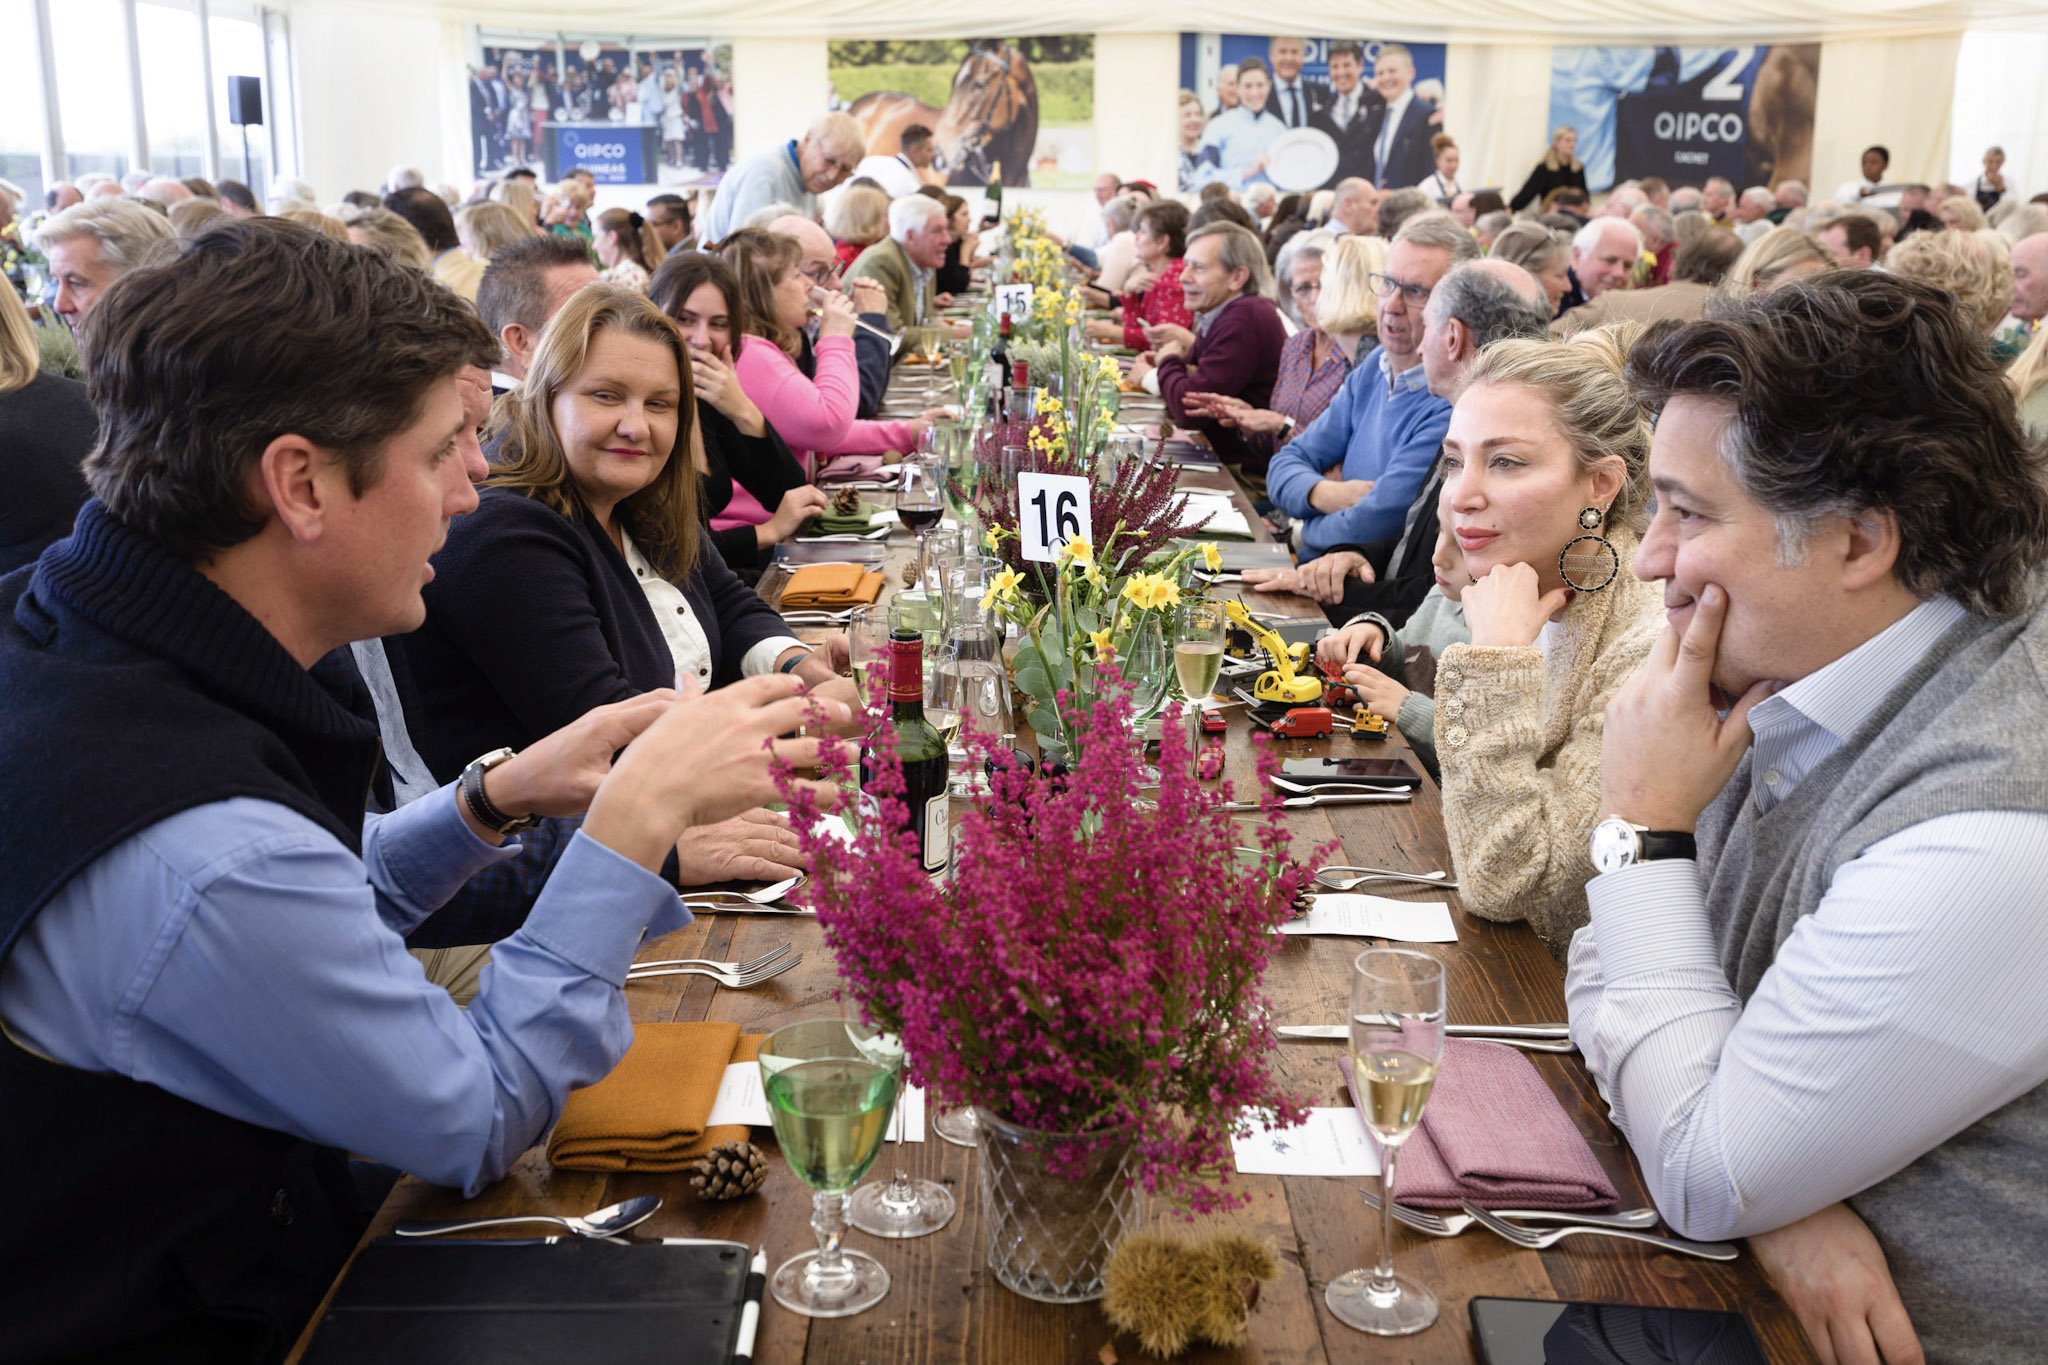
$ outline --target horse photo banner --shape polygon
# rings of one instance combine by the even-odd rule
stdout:
[[[1180,152],[1178,188],[1187,192],[1218,181],[1236,189],[1267,182],[1285,191],[1313,190],[1356,176],[1387,188],[1417,187],[1437,172],[1431,140],[1441,132],[1446,60],[1445,44],[1402,44],[1374,38],[1182,33],[1178,123]]]
[[[472,158],[477,176],[493,175],[515,167],[535,167],[552,181],[572,166],[583,166],[603,185],[715,186],[733,157],[731,43],[708,39],[616,39],[491,33],[480,35],[469,77]]]
[[[827,49],[833,108],[846,110],[861,124],[870,155],[894,155],[903,129],[917,123],[933,130],[938,159],[929,173],[934,183],[971,187],[987,186],[998,164],[1005,187],[1085,188],[1094,176],[1094,38],[1090,35],[927,41],[834,41]]]
[[[1718,175],[1740,188],[1794,179],[1810,182],[1820,59],[1820,44],[1721,47],[1557,47],[1553,49],[1550,124],[1575,127],[1589,190],[1602,191],[1622,180],[1658,176],[1673,184],[1697,184]]]

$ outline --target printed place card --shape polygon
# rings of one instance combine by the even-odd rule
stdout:
[[[772,1122],[761,1080],[760,1067],[755,1061],[727,1065],[706,1126],[733,1124],[754,1127],[771,1127]],[[899,1099],[904,1141],[925,1142],[925,1096],[921,1087],[906,1087]],[[888,1134],[890,1141],[897,1136],[897,1121],[892,1117]]]
[[[1299,934],[1368,937],[1415,943],[1445,943],[1457,941],[1457,934],[1446,902],[1409,902],[1368,895],[1346,894],[1322,894],[1315,896],[1308,915],[1280,926],[1283,934]]]
[[[1311,1108],[1307,1122],[1298,1127],[1260,1131],[1248,1137],[1233,1138],[1236,1166],[1239,1173],[1290,1176],[1371,1177],[1380,1173],[1379,1149],[1355,1107]]]

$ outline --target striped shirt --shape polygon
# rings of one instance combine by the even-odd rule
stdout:
[[[1327,357],[1319,368],[1313,364],[1315,332],[1305,328],[1291,336],[1282,348],[1277,375],[1268,409],[1296,419],[1295,431],[1303,430],[1322,414],[1349,375],[1351,367],[1342,347],[1330,343]],[[1270,455],[1275,436],[1265,435],[1259,438]]]
[[[1638,1157],[1659,1209],[1685,1235],[1721,1239],[1775,1229],[1878,1183],[1986,1115],[2048,1080],[2048,997],[2039,990],[2039,964],[2048,958],[2048,917],[2039,912],[2041,886],[2048,883],[2048,815],[2005,810],[1964,812],[1926,821],[1877,842],[1837,872],[1817,910],[1799,920],[1746,1005],[1729,984],[1693,860],[1661,860],[1597,877],[1587,885],[1591,922],[1573,938],[1566,987],[1573,1037]],[[1752,795],[1759,814],[1781,802],[1865,720],[1965,609],[1943,598],[1922,604],[1868,642],[1753,708]]]

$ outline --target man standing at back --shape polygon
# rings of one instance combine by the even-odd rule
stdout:
[[[0,1240],[0,1299],[11,1353],[28,1359],[269,1360],[282,1356],[360,1234],[364,1217],[343,1154],[354,1152],[475,1195],[553,1123],[569,1090],[605,1076],[632,1037],[620,984],[643,935],[680,922],[674,889],[655,873],[681,830],[771,795],[765,741],[803,719],[793,680],[760,678],[686,703],[659,693],[599,710],[518,755],[489,754],[441,791],[368,823],[363,800],[378,763],[377,727],[341,645],[419,626],[431,553],[476,498],[457,448],[466,423],[456,374],[492,347],[469,307],[416,273],[289,223],[219,224],[110,288],[87,325],[89,388],[103,425],[87,471],[95,493],[73,535],[0,583],[0,750],[0,867],[0,1162],[33,1173]],[[507,940],[468,1012],[426,982],[400,937],[476,870],[515,854],[522,819],[589,810],[522,930]]]
[[[1363,49],[1357,42],[1334,42],[1329,49],[1330,90],[1327,99],[1316,111],[1311,124],[1329,135],[1336,144],[1339,157],[1332,178],[1333,182],[1357,178],[1368,183],[1373,173],[1372,135],[1385,104],[1377,92],[1363,82]]]
[[[1748,1238],[1791,1293],[1814,1341],[1832,1341],[1839,1359],[2011,1365],[2038,1360],[2048,1323],[2040,1272],[2048,1247],[2048,1015],[2039,980],[2048,940],[2040,890],[2048,881],[2048,636],[2041,596],[2048,543],[2048,457],[2025,437],[1978,322],[1941,291],[1877,271],[1834,272],[1728,304],[1637,349],[1630,370],[1658,420],[1649,468],[1657,512],[1633,564],[1638,577],[1662,582],[1670,623],[1663,641],[1607,709],[1589,924],[1573,939],[1567,983],[1572,1033],[1673,1228],[1695,1239]],[[1871,1273],[1860,1293],[1802,1303],[1800,1285],[1850,1264]],[[1814,338],[1827,340],[1827,370],[1814,370]]]
[[[858,123],[842,111],[821,116],[805,133],[779,147],[747,157],[724,175],[699,233],[700,243],[714,244],[742,225],[756,212],[778,203],[792,205],[801,216],[816,219],[819,213],[817,197],[848,179],[865,154],[865,144]]]
[[[1410,50],[1397,42],[1382,45],[1375,62],[1374,85],[1385,105],[1372,130],[1375,186],[1384,191],[1414,187],[1433,172],[1434,162],[1430,144],[1432,106],[1414,96],[1415,68]]]
[[[930,128],[920,123],[912,123],[903,129],[899,137],[899,151],[892,155],[871,154],[861,160],[854,174],[875,180],[893,200],[918,193],[925,182],[922,173],[935,162],[937,151]]]

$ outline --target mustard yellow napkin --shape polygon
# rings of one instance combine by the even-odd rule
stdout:
[[[720,1143],[749,1137],[746,1125],[705,1126],[727,1065],[755,1061],[763,1035],[742,1035],[738,1024],[703,1021],[636,1024],[634,1041],[615,1070],[599,1082],[570,1094],[546,1149],[550,1165],[565,1169],[610,1172],[676,1173]]]
[[[804,566],[792,573],[779,599],[779,605],[787,610],[808,609],[838,610],[871,603],[878,598],[884,583],[883,575],[869,572],[858,564],[817,564]]]

